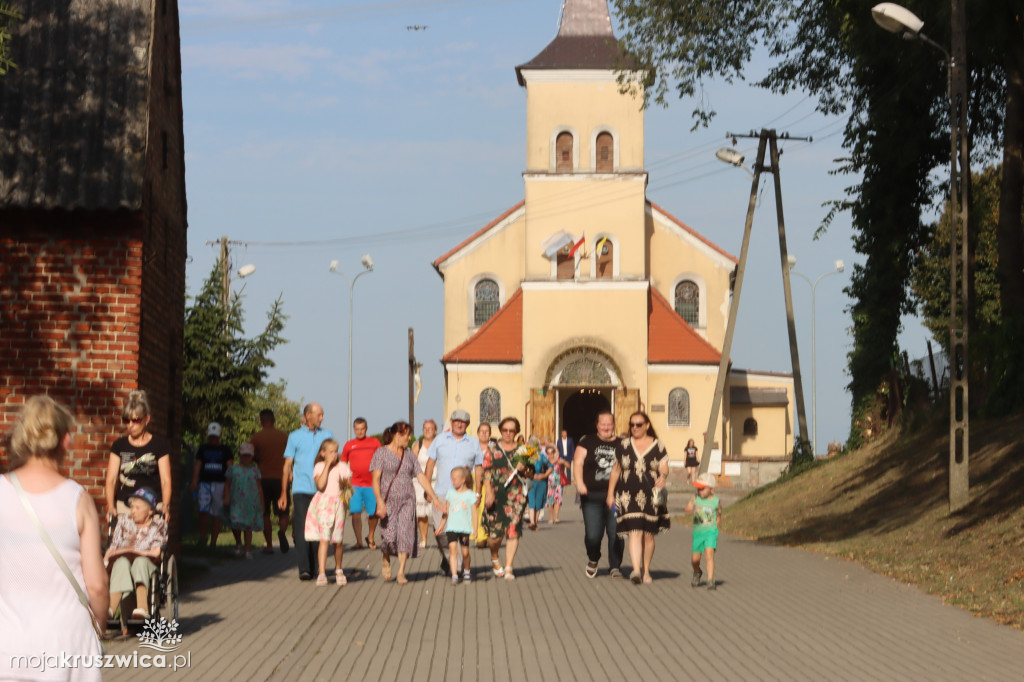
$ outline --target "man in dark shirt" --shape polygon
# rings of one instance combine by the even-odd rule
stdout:
[[[617,536],[617,522],[615,513],[607,506],[606,499],[618,441],[615,435],[614,417],[611,412],[602,412],[597,415],[596,434],[585,435],[576,447],[573,463],[573,480],[581,497],[585,529],[585,545],[588,556],[586,574],[589,579],[597,575],[603,536],[607,536],[610,570],[610,577],[621,577],[620,567],[624,548],[624,541]]]
[[[230,450],[221,444],[222,429],[219,423],[211,422],[208,428],[207,443],[200,446],[196,453],[191,490],[198,499],[200,546],[206,546],[208,528],[212,517],[211,545],[216,546],[221,526],[221,516],[223,504],[223,491],[226,471],[232,462],[233,456]]]

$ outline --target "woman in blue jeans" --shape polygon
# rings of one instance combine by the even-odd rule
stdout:
[[[610,476],[615,460],[617,441],[615,434],[614,418],[611,412],[605,411],[597,415],[596,434],[588,434],[579,441],[573,459],[573,480],[580,495],[585,528],[585,545],[588,557],[586,572],[588,579],[597,576],[603,538],[607,536],[610,572],[610,577],[621,577],[620,567],[624,548],[624,541],[617,536],[616,515],[606,504]]]

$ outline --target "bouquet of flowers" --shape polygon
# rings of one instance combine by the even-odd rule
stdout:
[[[511,462],[513,469],[512,473],[505,482],[506,487],[511,484],[512,480],[519,475],[519,469],[521,465],[528,471],[532,473],[535,469],[535,464],[539,458],[539,445],[533,442],[529,442],[518,446],[512,455]]]

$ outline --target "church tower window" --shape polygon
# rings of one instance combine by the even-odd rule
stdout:
[[[574,142],[572,133],[568,132],[561,132],[556,139],[556,172],[572,172],[573,168],[573,157],[574,153],[573,146]]]
[[[597,135],[596,144],[596,171],[600,173],[609,173],[614,171],[614,141],[610,132],[603,132]]]

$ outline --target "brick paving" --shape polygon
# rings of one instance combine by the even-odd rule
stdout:
[[[408,586],[381,581],[379,552],[346,549],[344,561],[349,585],[320,587],[298,580],[294,553],[225,562],[199,579],[182,599],[179,622],[183,641],[178,653],[190,652],[191,670],[107,670],[105,679],[176,679],[183,675],[208,679],[295,680],[550,680],[675,679],[695,677],[719,680],[1020,680],[1024,651],[1023,633],[970,615],[914,588],[872,573],[853,563],[800,550],[769,546],[722,534],[718,557],[718,591],[690,588],[689,528],[680,523],[658,538],[652,584],[639,586],[608,577],[605,563],[596,579],[586,579],[581,513],[570,506],[563,510],[563,523],[526,532],[517,560],[516,581],[509,582],[492,577],[487,550],[472,550],[474,582],[454,587],[438,573],[436,549],[410,562]],[[128,640],[108,643],[108,653],[145,653]]]

